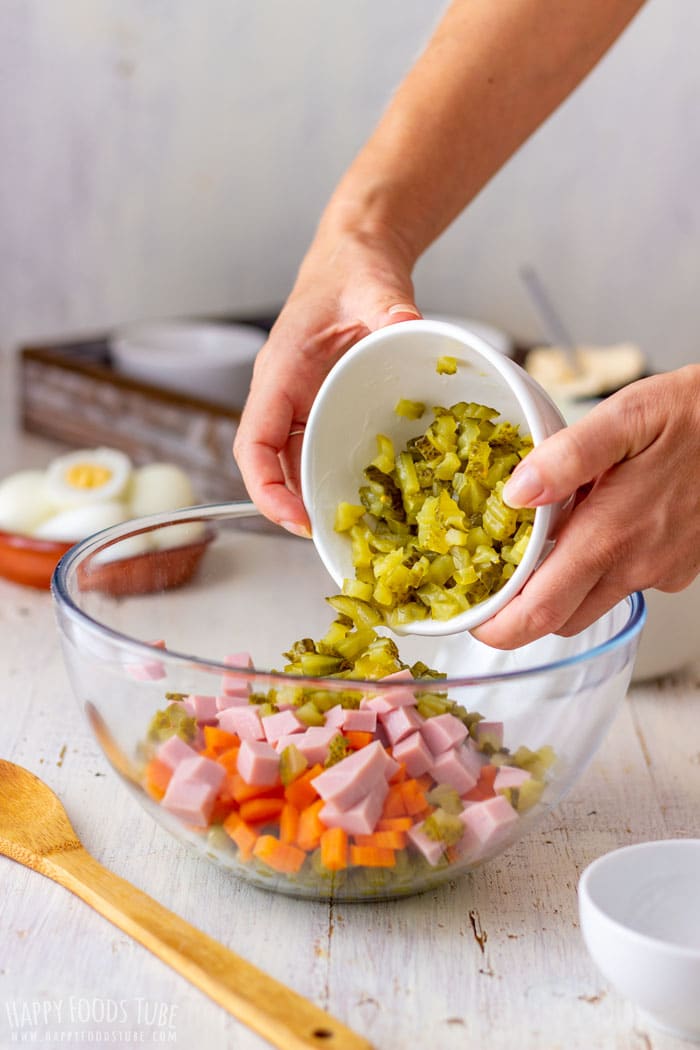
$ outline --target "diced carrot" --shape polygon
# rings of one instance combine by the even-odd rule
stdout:
[[[155,800],[160,802],[164,795],[172,775],[172,771],[170,767],[163,762],[156,758],[152,758],[148,763],[145,770],[145,781],[144,785],[147,791]]]
[[[302,849],[308,851],[316,849],[319,845],[321,836],[325,828],[319,817],[320,811],[324,804],[322,798],[300,811],[297,838],[297,845]]]
[[[404,812],[410,815],[415,815],[427,807],[427,803],[425,791],[417,779],[413,778],[405,781],[399,785],[404,805]],[[399,813],[390,815],[401,815]]]
[[[344,829],[336,827],[327,829],[323,832],[320,839],[321,857],[321,863],[329,871],[341,870],[347,867],[348,849],[348,837]]]
[[[354,842],[357,846],[364,847],[375,847],[381,849],[387,849],[396,850],[405,848],[406,844],[406,833],[402,831],[390,830],[377,830],[369,834],[359,835],[354,835]]]
[[[278,818],[285,804],[283,798],[273,797],[256,797],[241,803],[239,812],[242,819],[249,824],[257,824],[268,823]]]
[[[228,778],[231,793],[233,797],[239,804],[252,798],[273,796],[281,798],[283,793],[283,789],[281,784],[271,785],[273,786],[249,785],[237,772]]]
[[[398,817],[393,817],[381,818],[376,825],[376,831],[407,831],[414,825],[414,819],[410,816],[402,816]]]
[[[405,763],[401,762],[398,769],[391,777],[389,780],[390,785],[402,783],[407,778],[407,771]]]
[[[462,796],[465,801],[483,801],[490,797],[486,790],[477,783],[471,790]]]
[[[233,747],[217,753],[216,760],[226,769],[227,773],[232,774],[237,773],[237,766],[238,756],[240,748],[237,746],[231,746]]]
[[[284,789],[285,799],[300,811],[306,808],[318,799],[318,793],[310,782],[324,770],[322,764],[316,764],[305,771]]]
[[[383,819],[405,816],[407,811],[403,795],[403,783],[391,785],[384,802],[381,817]]]
[[[215,801],[212,810],[209,820],[209,824],[223,823],[226,818],[236,809],[235,801],[229,797],[225,798],[220,795]]]
[[[430,774],[427,773],[415,778],[417,783],[422,790],[426,792],[432,788],[434,784],[434,780]]]
[[[216,751],[225,751],[231,748],[240,746],[240,740],[237,734],[230,733],[216,726],[212,726],[206,725],[203,730],[205,746],[208,749]]]
[[[495,794],[494,787],[494,783],[498,770],[498,766],[491,764],[487,764],[482,767],[479,778],[479,783],[483,785],[483,789],[487,791],[491,794]]]
[[[299,819],[299,810],[290,803],[286,802],[280,814],[279,825],[279,835],[280,841],[286,844],[294,844],[297,838]]]
[[[350,858],[351,864],[356,866],[377,867],[393,867],[395,864],[395,851],[391,849],[380,848],[367,846],[350,845]]]
[[[374,734],[370,732],[360,731],[346,731],[344,735],[351,749],[358,750],[370,744],[375,738]]]
[[[198,752],[200,756],[211,760],[215,760],[218,756],[218,752],[215,748],[204,747]]]
[[[306,855],[303,850],[289,844],[282,843],[274,835],[261,835],[257,840],[253,849],[253,854],[259,859],[275,870],[284,873],[293,873],[298,872],[304,862]]]
[[[244,862],[248,861],[252,855],[255,844],[258,838],[257,832],[246,824],[236,812],[232,812],[223,822],[223,827],[237,846],[239,850],[239,859]]]

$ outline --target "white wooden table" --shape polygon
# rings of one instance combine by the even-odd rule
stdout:
[[[59,793],[84,844],[100,861],[193,923],[364,1034],[380,1050],[480,1048],[666,1050],[685,1044],[646,1028],[632,1007],[608,987],[589,960],[578,929],[576,885],[586,863],[613,847],[652,838],[700,835],[700,668],[649,684],[634,686],[604,745],[576,789],[543,826],[483,870],[432,893],[394,903],[330,906],[269,895],[240,883],[206,861],[192,857],[137,806],[105,762],[73,698],[62,663],[49,596],[0,580],[0,755],[33,770]],[[240,1050],[258,1050],[267,1045],[68,892],[0,856],[0,1048],[31,1041],[50,1046],[117,1041]],[[6,407],[0,442],[0,472],[46,463],[56,451],[50,444],[19,434]]]

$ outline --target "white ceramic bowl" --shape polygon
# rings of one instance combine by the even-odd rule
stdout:
[[[268,336],[263,329],[244,324],[219,324],[176,320],[125,326],[114,332],[110,340],[110,346],[117,369],[125,375],[159,386],[232,407],[243,408],[250,384],[255,358]]]
[[[302,450],[302,494],[311,521],[314,543],[328,571],[338,585],[354,574],[349,539],[333,530],[335,511],[339,501],[355,503],[364,467],[376,456],[376,434],[389,435],[398,449],[420,430],[420,423],[397,416],[394,408],[400,397],[446,407],[461,400],[487,404],[499,410],[502,418],[519,425],[522,433],[530,433],[536,444],[565,425],[563,417],[552,400],[518,365],[465,328],[440,321],[418,320],[390,325],[365,337],[340,359],[321,386],[307,422]],[[520,589],[552,545],[552,537],[563,508],[557,503],[536,510],[533,532],[525,556],[508,582],[495,595],[448,621],[426,619],[404,624],[396,633],[431,635],[452,634],[472,629],[502,608]],[[436,361],[442,355],[454,356],[459,364],[456,375],[437,374]]]
[[[579,882],[579,907],[582,933],[588,950],[601,972],[620,993],[631,1000],[644,1014],[649,1023],[683,1038],[700,1041],[700,839],[673,839],[629,846],[604,855],[586,868]]]
[[[496,350],[512,358],[514,351],[514,346],[512,337],[502,330],[480,320],[456,315],[438,313],[429,311],[424,314],[424,319],[446,322],[466,329],[481,338]]]

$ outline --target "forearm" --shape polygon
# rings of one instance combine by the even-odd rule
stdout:
[[[399,234],[411,264],[476,195],[494,173],[571,92],[608,49],[642,5],[642,0],[453,0],[425,50],[399,88],[380,123],[339,184],[322,219],[320,230],[334,236],[345,228],[371,236],[386,229]]]

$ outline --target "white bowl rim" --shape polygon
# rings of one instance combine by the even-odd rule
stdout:
[[[67,585],[67,578],[74,564],[99,551],[105,546],[144,531],[173,524],[200,521],[214,523],[218,520],[257,518],[266,521],[251,501],[234,501],[227,503],[207,504],[136,518],[105,529],[75,544],[60,559],[52,576],[51,591],[55,606],[97,637],[107,638],[144,656],[153,656],[153,646],[107,626],[81,609],[70,596]],[[641,632],[646,616],[644,598],[642,592],[635,592],[621,600],[629,604],[629,614],[623,626],[609,638],[585,651],[542,664],[535,664],[495,674],[453,676],[436,680],[445,689],[513,681],[593,661],[607,653],[622,647]],[[236,668],[218,661],[166,648],[158,650],[159,658],[228,674],[240,674],[242,679],[266,678],[271,682],[289,683],[290,676],[283,672],[257,668]],[[295,676],[295,684],[317,688],[322,681],[325,688],[342,690],[355,689],[379,693],[395,687],[395,682],[378,679],[337,679],[321,676]],[[413,683],[418,688],[435,687],[436,678],[416,678]],[[290,541],[296,539],[280,529]]]
[[[690,847],[700,852],[700,838],[673,838],[652,840],[628,845],[606,852],[588,865],[581,874],[578,887],[579,898],[610,926],[633,943],[683,957],[695,961],[700,961],[700,947],[696,948],[666,940],[640,931],[616,918],[594,898],[590,884],[603,867],[614,864],[620,855],[651,850],[673,850]],[[582,920],[582,931],[586,923]]]

